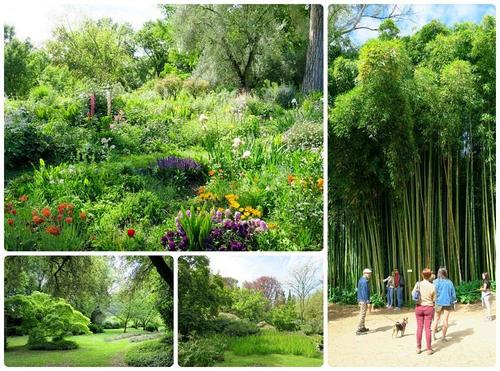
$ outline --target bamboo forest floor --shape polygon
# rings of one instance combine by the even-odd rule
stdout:
[[[386,309],[378,309],[366,316],[366,327],[370,328],[370,333],[358,336],[355,333],[358,321],[358,310],[356,306],[329,304],[329,332],[328,336],[329,358],[329,365],[338,367],[361,366],[397,366],[402,367],[423,366],[440,367],[471,366],[482,367],[495,365],[496,329],[496,321],[486,322],[484,318],[484,313],[480,304],[458,305],[456,311],[452,312],[450,316],[447,336],[448,342],[444,343],[440,341],[440,331],[438,335],[438,341],[433,343],[434,354],[429,356],[425,352],[416,355],[416,323],[413,309],[405,308],[398,312]],[[391,338],[393,321],[400,321],[407,316],[409,322],[407,326],[405,336],[401,338]],[[491,310],[495,314],[495,300]],[[425,350],[425,336],[422,345]]]

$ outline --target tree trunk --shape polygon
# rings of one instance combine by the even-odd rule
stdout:
[[[323,9],[322,5],[312,4],[310,10],[309,42],[307,52],[305,73],[304,76],[302,89],[304,93],[323,90]]]
[[[171,289],[173,289],[173,273],[172,269],[168,266],[162,256],[149,256],[149,258],[156,269],[158,273]]]

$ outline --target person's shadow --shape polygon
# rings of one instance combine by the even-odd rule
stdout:
[[[461,331],[456,332],[452,332],[448,334],[446,343],[440,340],[442,339],[439,339],[435,342],[436,346],[435,350],[439,351],[447,347],[458,343],[462,341],[465,337],[470,336],[474,334],[474,330],[473,328],[469,328]]]
[[[382,332],[387,331],[393,328],[393,326],[381,326],[383,327],[379,327],[374,330],[374,332]]]

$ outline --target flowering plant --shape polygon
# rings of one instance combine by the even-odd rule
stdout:
[[[159,159],[157,160],[158,172],[161,177],[167,180],[172,180],[178,183],[183,183],[186,181],[192,181],[198,179],[201,175],[203,171],[203,167],[198,163],[194,160],[189,158],[182,158],[174,156],[168,156],[170,157]]]

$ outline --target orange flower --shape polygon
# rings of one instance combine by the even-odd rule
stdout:
[[[45,219],[37,215],[34,215],[32,219],[33,222],[38,225],[43,223],[44,221],[45,223]]]
[[[317,183],[318,190],[319,189],[321,190],[323,187],[324,183],[324,179],[322,178],[318,178]]]
[[[215,171],[213,170],[211,170],[207,173],[211,176],[214,176],[215,175]]]
[[[50,218],[51,213],[50,209],[46,207],[42,209],[41,212],[44,216],[48,218],[49,216]]]
[[[48,233],[52,235],[56,236],[60,234],[60,228],[56,226],[49,226],[44,230]]]
[[[8,224],[11,226],[15,225],[14,224],[14,219],[8,219]]]
[[[12,215],[16,215],[17,214],[17,210],[15,209],[11,209],[11,211],[10,211]]]
[[[290,174],[287,179],[289,185],[290,183],[290,185],[295,181],[296,177],[294,175]]]
[[[26,195],[22,195],[19,197],[19,201],[24,202],[26,202],[28,200],[28,196]]]
[[[81,220],[86,220],[87,216],[87,214],[85,212],[81,211],[80,210],[79,216]]]
[[[71,217],[67,217],[66,216],[65,221],[67,224],[71,224],[73,220],[73,218]]]
[[[36,210],[32,210],[31,214],[33,215],[31,216],[38,216],[38,211]]]

